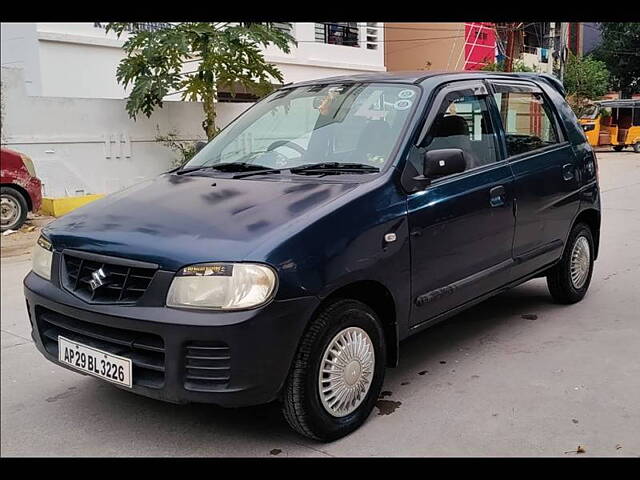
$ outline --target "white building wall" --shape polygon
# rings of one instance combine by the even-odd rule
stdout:
[[[0,58],[3,66],[15,68],[20,68],[24,70],[24,81],[26,89],[29,95],[40,95],[42,90],[41,85],[40,59],[38,45],[36,24],[32,23],[2,23],[1,26]]]
[[[265,57],[268,61],[278,65],[284,75],[285,83],[302,81],[330,76],[354,74],[360,72],[385,71],[383,41],[383,28],[378,28],[378,49],[374,50],[366,48],[364,27],[360,27],[360,47],[326,44],[315,41],[315,23],[305,22],[293,23],[293,34],[298,42],[289,54],[285,54],[280,50],[272,46],[265,49]]]
[[[39,46],[42,77],[41,96],[48,96],[78,98],[104,98],[121,99],[126,97],[128,93],[123,86],[117,83],[115,75],[118,64],[122,57],[122,52],[120,48],[53,41],[40,41]]]
[[[32,96],[27,95],[22,69],[2,67],[2,85],[4,102],[3,135],[2,145],[24,153],[32,158],[38,175],[43,182],[45,195],[56,197],[88,193],[110,193],[170,169],[176,157],[175,153],[154,140],[158,133],[179,132],[182,139],[197,140],[206,139],[201,126],[203,106],[195,102],[166,102],[164,108],[156,110],[149,119],[143,116],[134,121],[127,116],[124,99],[92,99]],[[245,109],[249,103],[221,104],[218,120],[224,126]]]
[[[25,78],[34,77],[41,82],[29,91],[30,95],[85,98],[125,98],[128,92],[116,81],[116,67],[123,56],[121,48],[126,36],[118,39],[113,32],[106,34],[104,29],[87,23],[74,23],[2,24],[3,44],[6,37],[22,37],[23,44],[12,50],[14,56],[24,57],[27,48],[34,57],[25,71]],[[366,42],[362,41],[360,47],[324,44],[315,41],[315,24],[308,22],[293,23],[293,33],[298,43],[288,55],[275,47],[264,48],[265,59],[279,67],[283,74],[285,83],[302,81],[324,77],[374,71],[384,71],[383,28],[378,29],[378,50],[366,49]],[[3,45],[2,66],[16,66],[5,60],[5,49]],[[18,36],[12,30],[29,31]]]
[[[116,81],[116,68],[123,57],[122,46],[124,39],[88,23],[1,23],[3,111],[2,145],[30,155],[45,185],[45,194],[49,196],[73,195],[77,192],[94,193],[109,193],[166,170],[171,166],[175,156],[169,149],[154,141],[159,129],[162,135],[172,131],[185,140],[204,139],[202,106],[198,103],[182,102],[170,95],[163,109],[157,109],[149,120],[142,115],[135,122],[128,117],[125,108],[126,90]],[[293,23],[293,34],[299,42],[288,55],[272,46],[264,50],[266,60],[276,64],[283,73],[285,83],[372,71],[384,71],[383,36],[380,28],[377,49],[368,49],[364,41],[357,47],[324,44],[315,41],[315,23]],[[218,103],[217,126],[223,127],[248,107],[249,103]]]

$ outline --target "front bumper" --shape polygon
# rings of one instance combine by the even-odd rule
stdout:
[[[57,335],[61,334],[80,343],[87,343],[133,360],[133,388],[119,387],[150,397],[175,403],[199,402],[235,407],[266,403],[275,399],[282,388],[306,323],[319,302],[314,296],[284,301],[275,301],[260,309],[238,312],[208,312],[144,306],[100,305],[88,304],[51,282],[29,272],[24,281],[24,290],[32,328],[32,337],[39,351],[49,360],[66,368],[72,369],[58,362],[57,351]],[[199,359],[191,360],[193,352],[212,352],[209,363]],[[211,373],[202,369],[204,365],[215,371],[215,381],[199,380],[201,372],[207,379]]]

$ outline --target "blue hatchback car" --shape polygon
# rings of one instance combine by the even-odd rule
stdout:
[[[481,72],[421,73],[338,77],[284,86],[243,113],[184,166],[90,204],[46,226],[33,255],[33,269],[23,281],[34,342],[45,358],[69,369],[101,378],[129,391],[170,402],[202,402],[242,407],[280,399],[287,422],[303,435],[327,442],[350,433],[364,422],[378,399],[387,366],[396,366],[400,341],[489,297],[535,277],[546,277],[552,298],[559,303],[579,302],[587,291],[598,252],[601,217],[596,158],[564,97],[562,86],[552,76]]]

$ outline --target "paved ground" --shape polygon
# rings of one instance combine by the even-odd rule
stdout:
[[[564,308],[551,303],[544,281],[531,281],[404,342],[399,369],[388,369],[384,390],[392,392],[357,433],[328,445],[308,441],[290,432],[276,405],[230,410],[204,405],[176,406],[132,395],[100,381],[69,372],[44,360],[31,343],[20,282],[29,269],[28,255],[2,260],[1,455],[117,456],[121,455],[216,456],[464,456],[473,455],[540,456],[573,456],[579,444],[587,451],[580,456],[640,456],[640,155],[626,152],[599,154],[604,213],[602,247],[589,293],[582,303]]]

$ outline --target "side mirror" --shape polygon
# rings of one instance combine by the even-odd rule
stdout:
[[[203,149],[207,144],[207,142],[201,141],[197,141],[195,145],[195,152],[197,153]]]
[[[465,171],[467,164],[464,152],[460,149],[440,149],[428,151],[424,154],[423,165],[423,174],[413,177],[413,181],[417,182],[416,189],[425,188],[430,184],[432,179]]]
[[[467,164],[464,153],[461,149],[441,149],[437,150],[432,150],[425,153],[423,165],[423,176],[426,178],[435,178],[462,172],[466,169]]]

